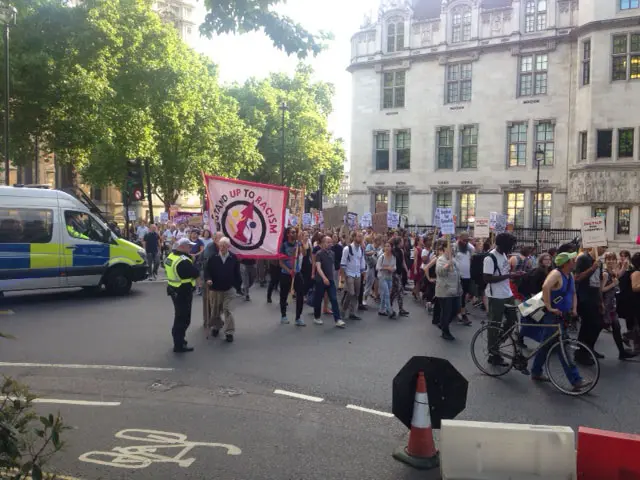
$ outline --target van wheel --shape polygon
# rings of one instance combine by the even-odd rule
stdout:
[[[120,296],[128,294],[130,291],[132,286],[132,282],[124,268],[115,268],[108,272],[104,282],[107,292],[112,295]]]

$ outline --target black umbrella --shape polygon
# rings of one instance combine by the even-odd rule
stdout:
[[[432,428],[440,429],[442,419],[452,419],[465,409],[468,386],[468,382],[448,360],[439,358],[422,356],[415,356],[410,359],[398,373],[393,380],[393,414],[409,429],[411,425],[418,373],[422,371],[425,375]]]

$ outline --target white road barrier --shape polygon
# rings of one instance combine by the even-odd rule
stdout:
[[[440,435],[441,474],[443,480],[532,480],[536,479],[553,480],[576,480],[575,433],[570,427],[443,420]]]

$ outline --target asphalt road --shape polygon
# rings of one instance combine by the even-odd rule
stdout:
[[[429,318],[408,296],[404,298],[412,316],[393,321],[366,311],[361,322],[349,322],[346,330],[334,329],[332,318],[325,318],[325,326],[315,326],[308,315],[308,326],[280,325],[278,304],[267,305],[264,290],[256,286],[251,302],[235,299],[236,341],[230,345],[219,339],[206,339],[202,327],[200,298],[194,300],[193,324],[187,335],[196,352],[178,357],[171,352],[172,307],[163,283],[136,284],[130,297],[116,298],[73,291],[2,298],[0,306],[0,331],[16,336],[16,340],[1,342],[0,359],[2,373],[18,377],[43,398],[89,401],[96,405],[38,405],[44,411],[60,410],[74,430],[67,432],[68,450],[54,462],[61,471],[83,478],[180,478],[267,479],[397,479],[430,478],[392,460],[391,450],[407,441],[405,428],[395,419],[346,407],[361,406],[384,414],[391,411],[391,381],[411,355],[427,355],[447,358],[470,381],[467,408],[458,418],[487,421],[594,427],[639,434],[640,418],[634,414],[640,383],[640,363],[618,362],[612,337],[603,333],[597,348],[608,357],[601,362],[602,376],[595,390],[585,398],[568,398],[547,385],[536,385],[517,371],[497,380],[478,373],[469,354],[469,342],[481,319],[480,311],[475,314],[474,327],[453,326],[454,343],[442,341]],[[136,469],[93,463],[90,459],[110,459],[101,453],[78,459],[85,453],[146,444],[114,436],[125,429],[154,430],[186,435],[187,441],[229,444],[241,449],[240,455],[227,455],[224,447],[196,446],[184,457],[196,459],[188,466],[164,459]],[[289,398],[273,391],[295,392],[312,398]],[[87,367],[116,365],[134,368],[113,370]],[[15,366],[16,362],[47,366]],[[170,456],[182,449],[174,445]],[[111,407],[98,402],[113,402]]]

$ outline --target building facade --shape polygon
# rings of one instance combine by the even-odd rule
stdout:
[[[348,202],[348,195],[350,187],[350,177],[349,172],[345,170],[342,180],[341,180],[337,194],[326,196],[323,200],[323,209],[330,208],[338,206],[347,206]]]
[[[376,202],[387,201],[389,208],[407,216],[410,223],[431,224],[436,207],[453,207],[460,225],[473,224],[474,216],[488,216],[490,211],[504,212],[515,227],[579,228],[583,218],[596,215],[605,216],[610,243],[617,246],[635,244],[640,218],[640,1],[634,0],[384,0],[375,21],[368,20],[352,38],[351,70],[353,87],[350,191],[348,209],[360,213],[374,210]]]

